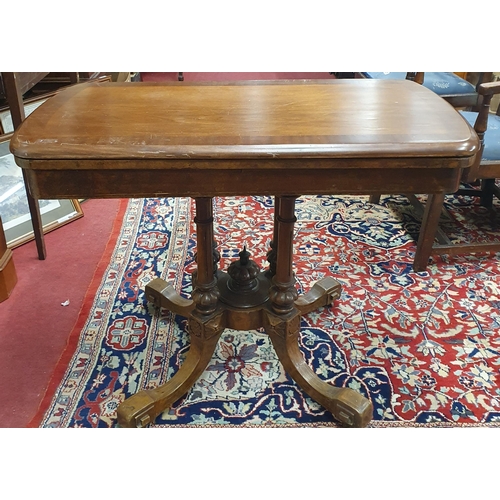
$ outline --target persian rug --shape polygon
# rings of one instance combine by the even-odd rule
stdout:
[[[306,361],[318,376],[336,386],[349,386],[371,399],[374,409],[371,427],[395,426],[428,427],[472,426],[498,426],[500,421],[500,273],[499,254],[434,257],[426,272],[414,273],[412,265],[420,222],[405,196],[384,196],[379,205],[370,204],[367,197],[306,196],[297,199],[294,253],[294,266],[299,292],[305,292],[323,276],[332,276],[342,284],[342,295],[331,305],[303,316],[299,343]],[[160,386],[177,371],[190,347],[185,318],[148,304],[142,290],[156,276],[167,280],[184,296],[189,297],[195,253],[194,201],[187,198],[171,199],[130,199],[115,249],[90,301],[71,337],[32,427],[116,427],[116,407],[127,397],[140,390]],[[260,427],[337,427],[331,414],[307,396],[284,371],[265,332],[225,330],[208,367],[189,392],[155,420],[153,427],[210,427],[233,426]],[[215,236],[221,256],[219,267],[224,270],[245,245],[259,266],[266,268],[266,256],[272,236],[273,201],[271,197],[215,198]],[[487,211],[471,199],[449,197],[446,201],[450,216],[442,225],[459,241],[495,239]]]

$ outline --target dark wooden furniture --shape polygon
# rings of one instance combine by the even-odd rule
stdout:
[[[14,126],[18,125],[24,118],[24,109],[22,97],[28,91],[48,74],[47,72],[8,73],[4,72],[0,74],[0,99],[5,99],[11,111]],[[17,281],[17,276],[14,265],[12,251],[7,248],[4,230],[0,218],[0,301],[4,300],[10,296],[11,292]],[[40,210],[38,204],[27,192],[28,205],[33,226],[39,259],[44,259],[46,254],[45,248]]]
[[[461,113],[474,128],[481,142],[480,151],[471,167],[464,170],[462,177],[463,183],[472,183],[479,181],[479,187],[462,187],[456,191],[455,195],[476,197],[480,199],[481,205],[492,210],[491,219],[495,218],[495,211],[493,207],[493,200],[495,196],[500,199],[500,190],[496,183],[496,179],[500,177],[500,106],[495,115],[489,112],[490,103],[493,96],[500,93],[500,82],[491,82],[479,85],[478,91],[482,98],[478,112],[461,111]],[[432,247],[432,254],[438,255],[442,254],[455,255],[483,252],[500,252],[500,242],[453,243],[444,231],[438,227],[435,240]],[[424,210],[423,206],[415,196],[410,196],[410,200],[415,208],[422,214]],[[443,206],[444,198],[440,196],[436,199],[436,195],[429,195],[427,203],[437,203]],[[488,124],[491,128],[488,134]]]
[[[500,198],[500,190],[494,185],[494,179],[500,177],[500,134],[498,130],[500,127],[500,106],[496,109],[495,117],[490,111],[490,104],[493,96],[500,93],[500,81],[481,84],[478,88],[478,92],[483,97],[478,112],[472,112],[464,111],[460,114],[473,126],[481,141],[481,154],[477,156],[473,165],[464,172],[463,180],[466,182],[473,182],[480,178],[483,182],[481,191],[459,190],[458,194],[466,194],[474,196],[480,196],[482,206],[491,207],[494,195]]]
[[[14,130],[18,127],[25,118],[23,96],[49,75],[49,72],[2,72],[0,75],[0,96],[5,98],[7,104],[10,110]],[[27,198],[39,260],[44,260],[46,257],[46,252],[43,229],[43,225],[39,205],[27,190]],[[68,83],[78,83],[78,73],[66,73],[68,79]],[[3,234],[3,230],[1,227],[0,230]]]
[[[18,127],[25,118],[23,95],[44,77],[49,73],[25,73],[3,72],[1,75],[7,103],[10,109],[14,130]],[[38,255],[41,260],[46,259],[46,251],[43,230],[43,226],[39,204],[27,190],[26,194],[29,208]],[[23,170],[23,178],[26,185],[26,178]]]
[[[27,99],[41,96],[48,93],[54,92],[65,86],[80,82],[80,73],[74,72],[57,73],[49,72],[18,72],[19,89],[23,98]],[[0,72],[0,105],[5,104],[6,97],[2,74]]]
[[[46,72],[20,72],[17,81],[19,92],[23,95],[33,88],[40,81],[50,73]],[[4,73],[0,73],[0,99],[6,99],[7,97],[6,85],[4,81]]]
[[[145,288],[148,299],[188,318],[192,346],[180,370],[165,384],[154,390],[140,391],[119,405],[118,420],[121,426],[146,426],[171,404],[186,393],[206,367],[223,330],[227,327],[241,330],[265,327],[286,370],[305,392],[332,412],[336,419],[348,426],[366,426],[372,417],[372,403],[350,388],[336,388],[318,378],[305,362],[298,346],[300,315],[331,302],[340,295],[340,284],[330,276],[320,281],[306,294],[298,298],[293,271],[293,248],[294,206],[297,196],[308,194],[368,194],[382,190],[397,193],[403,189],[418,193],[429,189],[436,194],[456,191],[462,169],[469,166],[480,144],[475,133],[447,103],[422,86],[409,81],[330,80],[310,82],[250,82],[227,84],[168,83],[84,84],[62,91],[22,124],[11,141],[11,150],[26,173],[30,190],[35,198],[190,196],[196,200],[197,271],[193,277],[192,300],[180,298],[169,284],[157,278]],[[214,240],[212,206],[213,196],[270,195],[275,197],[274,238],[268,256],[269,270],[259,271],[245,250],[226,272],[217,269],[218,256]],[[431,249],[419,243],[415,267],[424,269]],[[424,229],[433,234],[436,228],[430,213]]]
[[[7,245],[4,232],[2,228],[2,222],[0,217],[0,302],[6,300],[10,295],[17,281],[17,276],[12,255],[12,250],[7,248]]]
[[[15,130],[25,118],[25,106],[37,98],[50,97],[55,92],[65,86],[76,84],[80,82],[80,75],[76,72],[59,73],[41,72],[1,72],[0,77],[0,110],[9,109],[12,119],[12,124]],[[33,234],[39,259],[44,260],[46,256],[43,222],[39,206],[27,189],[26,193],[31,222],[33,226]],[[108,81],[109,77],[100,77],[96,75],[95,78],[101,81]],[[74,200],[73,204],[79,208],[78,200]],[[5,236],[3,228],[0,224],[0,232]],[[52,229],[45,228],[45,232]],[[24,182],[26,182],[23,171]]]

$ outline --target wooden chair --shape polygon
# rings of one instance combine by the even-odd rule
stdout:
[[[14,129],[17,129],[25,118],[23,95],[45,76],[49,73],[24,73],[2,72],[2,79],[6,97],[10,110]],[[26,193],[34,234],[39,259],[43,261],[46,257],[46,251],[44,238],[42,218],[38,202],[32,197],[27,188],[27,181],[25,172],[23,168],[23,177],[26,188]]]
[[[23,96],[47,76],[50,72],[1,72],[0,77],[1,82],[0,89],[2,96],[4,93],[11,114],[14,130],[20,126],[25,117]],[[38,256],[40,260],[46,259],[46,251],[43,228],[43,224],[39,204],[31,195],[27,188],[27,182],[25,172],[23,168],[23,178],[26,188],[26,192],[28,204]],[[65,73],[64,78],[68,79],[67,84],[75,84],[79,82],[79,73]],[[55,86],[60,88],[61,84]]]
[[[458,190],[455,195],[478,197],[482,206],[486,207],[492,210],[494,217],[493,200],[495,196],[500,199],[500,189],[496,184],[496,179],[500,177],[500,105],[495,113],[490,112],[490,104],[493,96],[500,93],[500,81],[481,84],[478,88],[479,95],[482,97],[478,111],[460,111],[461,115],[473,126],[481,141],[481,149],[477,156],[473,165],[464,171],[462,178],[463,183],[473,183],[479,180],[479,186],[475,188],[464,187]],[[487,252],[495,252],[500,251],[500,241],[481,243],[452,243],[441,229],[438,235],[438,241],[433,246],[432,254],[442,254],[457,255],[466,253]],[[429,198],[427,204],[433,201]]]
[[[476,131],[481,142],[481,148],[474,161],[473,165],[463,172],[462,181],[466,183],[473,183],[479,180],[479,188],[461,188],[453,195],[464,195],[477,197],[481,198],[481,205],[492,209],[494,195],[500,199],[500,190],[495,182],[496,178],[500,178],[500,106],[495,114],[490,112],[490,104],[493,96],[500,93],[500,81],[481,84],[478,88],[478,93],[480,97],[479,111],[458,111]],[[500,251],[500,241],[481,243],[453,243],[439,226],[437,231],[433,238],[432,255],[446,254],[452,255],[481,252],[495,252]],[[445,195],[429,195],[424,206],[414,195],[406,195],[419,214],[423,215],[425,210],[429,210],[430,205],[441,204],[441,213],[445,212],[443,205]],[[370,196],[370,202],[378,203],[379,195]]]

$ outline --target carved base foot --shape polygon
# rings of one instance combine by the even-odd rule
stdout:
[[[370,400],[366,398],[359,393],[349,388],[333,388],[338,390],[336,390],[329,403],[324,403],[325,408],[330,411],[336,420],[348,427],[366,427],[372,419],[373,415],[373,406]]]
[[[181,297],[171,285],[163,279],[158,278],[151,281],[145,288],[146,299],[157,307],[161,307],[187,318],[194,307],[193,301]]]
[[[339,298],[341,294],[341,284],[333,278],[329,277],[325,277],[317,282],[311,289],[310,291],[298,298],[295,302],[295,306],[298,308],[302,315],[315,310],[323,306],[331,305],[335,299]]]
[[[154,422],[155,418],[189,390],[208,365],[222,331],[226,328],[245,329],[255,329],[263,325],[271,339],[279,359],[287,372],[308,395],[327,409],[343,425],[351,427],[365,427],[371,421],[373,410],[372,403],[360,394],[348,388],[337,388],[320,379],[305,362],[298,343],[300,324],[300,316],[322,306],[329,305],[340,296],[341,286],[335,279],[328,277],[317,282],[308,293],[291,303],[291,312],[278,314],[272,310],[271,304],[267,302],[259,306],[250,307],[246,304],[240,308],[219,303],[215,313],[208,315],[202,314],[194,307],[194,303],[179,296],[171,285],[160,279],[153,280],[146,288],[146,296],[154,305],[163,307],[188,318],[191,341],[191,348],[184,363],[176,374],[165,384],[154,390],[142,391],[132,396],[122,403],[118,409],[118,422],[121,427],[144,427]],[[221,280],[226,287],[227,280]]]
[[[120,427],[133,428],[140,428],[145,427],[152,423],[158,414],[159,414],[155,408],[156,401],[154,397],[151,397],[148,391],[141,391],[126,399],[118,408],[117,412],[118,424]]]
[[[211,358],[223,329],[220,323],[220,316],[199,319],[192,315],[189,319],[189,329],[191,333],[190,349],[185,360],[177,373],[166,383],[156,389],[141,391],[128,398],[119,406],[117,411],[118,423],[120,427],[145,427],[154,422],[157,416],[167,409],[180,398],[186,394],[206,368]]]
[[[372,402],[350,388],[337,388],[320,379],[306,363],[299,347],[298,340],[300,321],[300,313],[296,308],[293,312],[283,317],[268,311],[265,328],[270,337],[277,354],[286,371],[299,386],[314,400],[326,408],[342,424],[351,427],[366,427],[372,418],[373,408]]]

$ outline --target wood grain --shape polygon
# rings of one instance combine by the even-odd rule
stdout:
[[[434,93],[413,82],[404,81],[354,80],[327,80],[310,82],[253,83],[224,85],[173,83],[95,83],[83,84],[63,91],[38,108],[22,126],[12,141],[12,150],[17,157],[35,159],[121,159],[280,158],[311,158],[414,157],[469,157],[475,152],[476,140],[468,125],[456,116],[456,111],[447,103],[437,99]],[[102,163],[97,168],[115,168]],[[40,164],[33,164],[32,168],[42,168]],[[83,168],[80,161],[74,168]]]

